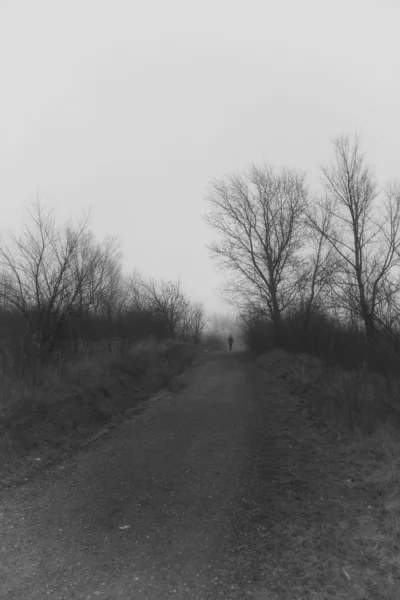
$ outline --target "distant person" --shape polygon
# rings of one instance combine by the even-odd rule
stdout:
[[[232,349],[233,343],[234,341],[232,335],[230,334],[228,338],[229,350],[230,352]]]

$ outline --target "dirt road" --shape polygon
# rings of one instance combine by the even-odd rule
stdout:
[[[138,417],[118,426],[71,459],[23,486],[1,493],[1,572],[0,597],[4,599],[83,598],[128,598],[143,599],[240,597],[239,589],[251,591],[256,565],[244,572],[242,564],[246,550],[246,532],[242,530],[243,496],[246,492],[246,475],[258,445],[253,433],[258,420],[245,367],[233,356],[213,355],[189,371],[189,385],[179,393],[164,397]]]
[[[340,459],[327,451],[324,440],[307,425],[302,408],[276,379],[264,381],[254,365],[241,354],[211,353],[187,371],[188,386],[153,403],[142,414],[124,422],[63,463],[45,471],[23,485],[0,491],[0,596],[3,600],[82,599],[167,600],[252,599],[355,597],[351,584],[340,574],[347,521],[359,507],[360,494],[351,505],[351,491],[347,493],[347,504],[342,514],[339,494]],[[326,486],[334,489],[328,478],[335,477],[336,498],[326,493]],[[333,458],[326,479],[327,455]],[[327,589],[327,567],[333,586]],[[342,526],[340,545],[334,543]],[[379,589],[372,597],[380,598]]]

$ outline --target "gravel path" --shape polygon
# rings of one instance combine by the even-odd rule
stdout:
[[[221,598],[225,600],[254,597],[261,556],[248,518],[251,496],[250,468],[259,452],[263,440],[258,402],[252,390],[252,367],[236,355],[210,354],[187,372],[188,385],[180,392],[162,397],[139,416],[119,425],[65,462],[38,475],[30,482],[1,492],[0,507],[0,596],[3,600],[92,598],[111,599],[196,599]]]
[[[33,474],[25,484],[0,487],[0,599],[5,600],[73,599],[128,600],[324,600],[329,597],[342,600],[383,600],[400,598],[400,564],[392,533],[381,530],[382,501],[377,491],[367,484],[372,465],[370,460],[360,458],[356,447],[337,442],[309,416],[304,402],[290,393],[289,385],[271,372],[265,373],[239,353],[208,353],[185,373],[186,386],[178,392],[160,394],[148,402],[144,411],[119,424],[63,462]]]

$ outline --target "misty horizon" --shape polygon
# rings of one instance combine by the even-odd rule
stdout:
[[[61,8],[48,1],[4,3],[0,10],[1,34],[0,91],[1,105],[0,190],[2,201],[2,230],[19,231],[28,203],[38,196],[55,210],[59,219],[76,218],[92,207],[91,227],[98,238],[114,234],[121,240],[125,270],[155,279],[180,280],[186,293],[194,300],[203,302],[207,313],[231,311],[215,292],[224,279],[211,261],[206,245],[214,237],[201,218],[207,211],[206,197],[212,179],[243,171],[251,164],[271,164],[278,170],[282,165],[305,172],[311,191],[320,189],[318,166],[330,162],[330,137],[342,133],[359,135],[362,148],[381,186],[398,177],[397,167],[400,90],[400,44],[396,29],[400,7],[390,0],[379,2],[332,3],[323,6],[315,1],[282,4],[259,2],[243,3],[207,2],[196,8],[183,2],[138,6],[125,2],[71,2]]]

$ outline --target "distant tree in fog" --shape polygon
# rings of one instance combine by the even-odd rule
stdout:
[[[234,316],[228,313],[213,313],[208,320],[208,328],[211,333],[225,337],[230,333],[233,332],[236,326],[236,320]]]

